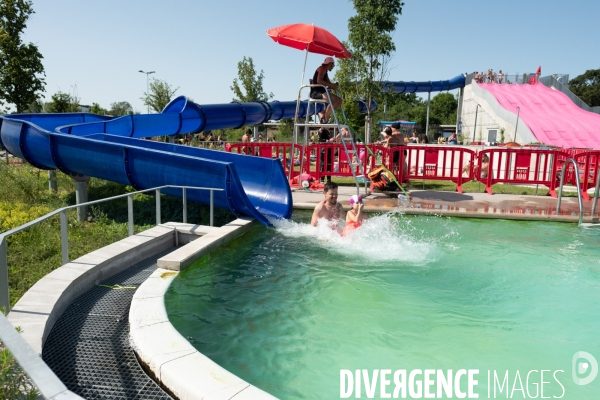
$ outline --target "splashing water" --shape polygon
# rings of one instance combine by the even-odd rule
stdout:
[[[358,258],[376,264],[383,262],[406,262],[423,265],[437,260],[441,254],[441,247],[447,247],[452,243],[445,240],[459,235],[449,226],[446,233],[433,235],[413,224],[414,217],[406,217],[400,212],[389,212],[363,221],[362,225],[345,236],[341,236],[340,232],[346,223],[341,223],[339,227],[325,219],[320,219],[317,227],[313,227],[309,223],[297,222],[290,220],[279,220],[274,223],[276,230],[284,236],[292,238],[305,238],[321,248],[353,258]],[[448,219],[442,218],[436,218],[443,224]]]

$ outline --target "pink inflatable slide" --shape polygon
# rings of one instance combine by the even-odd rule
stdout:
[[[479,84],[479,86],[489,91],[502,107],[517,114],[516,106],[520,107],[520,123],[524,122],[534,135],[538,142],[560,146],[567,148],[589,148],[600,149],[600,115],[583,110],[574,104],[564,93],[547,87],[540,83],[531,85],[527,84],[522,85],[516,84]]]

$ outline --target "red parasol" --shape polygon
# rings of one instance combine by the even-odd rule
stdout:
[[[301,50],[307,50],[308,52],[332,56],[339,58],[350,58],[351,55],[341,42],[333,35],[329,31],[311,24],[291,24],[274,28],[267,31],[267,33],[274,41],[286,46]]]
[[[275,42],[290,47],[301,50],[306,50],[304,68],[302,76],[302,83],[304,80],[304,73],[306,66],[306,60],[308,52],[332,56],[339,58],[350,58],[351,54],[337,38],[328,31],[322,28],[309,24],[298,23],[286,25],[270,29],[266,32]]]

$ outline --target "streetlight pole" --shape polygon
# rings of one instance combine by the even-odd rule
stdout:
[[[150,95],[149,94],[149,75],[155,73],[155,71],[152,71],[146,72],[142,70],[139,70],[140,73],[146,74],[147,78],[147,89],[146,96]],[[147,112],[149,115],[149,104],[147,104]]]
[[[520,108],[518,105],[516,108],[518,112],[515,126],[515,132],[513,142],[516,142],[516,138],[518,125],[519,120]]]
[[[476,109],[475,119],[474,128],[473,138],[472,142],[475,142],[476,124],[477,120],[477,115],[478,109],[480,106],[481,105],[477,104]]]

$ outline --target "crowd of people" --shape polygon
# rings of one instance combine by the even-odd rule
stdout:
[[[489,68],[487,72],[475,72],[475,76],[474,78],[477,83],[505,83],[505,74],[500,69],[498,73],[492,71],[494,70]]]

